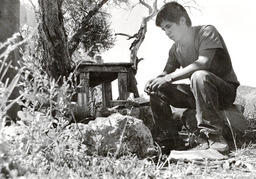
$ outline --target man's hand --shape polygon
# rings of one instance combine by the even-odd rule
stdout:
[[[152,79],[148,81],[145,86],[144,90],[149,96],[151,94],[151,90],[150,87],[151,83],[155,80],[153,79]]]
[[[154,95],[156,93],[157,89],[158,89],[168,84],[168,83],[165,78],[166,77],[157,77],[157,78],[149,80],[146,84],[145,88],[144,89],[145,92],[150,95]]]
[[[155,91],[160,88],[165,86],[169,83],[165,80],[165,77],[159,77],[155,79],[150,83],[149,87],[150,91]]]

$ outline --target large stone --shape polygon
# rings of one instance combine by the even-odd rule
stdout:
[[[120,100],[112,101],[112,105],[116,106],[112,108],[113,112],[117,112],[122,114],[124,115],[128,115],[142,120],[145,125],[149,128],[152,133],[155,128],[155,122],[153,118],[152,112],[149,99],[147,99],[143,97],[141,97],[132,99],[126,100]],[[101,116],[103,116],[102,113]]]
[[[226,125],[230,127],[230,124],[233,130],[238,132],[244,134],[245,132],[248,128],[248,122],[245,118],[240,110],[240,106],[236,105],[233,105],[228,108],[222,111],[223,112],[225,117],[225,121]]]
[[[152,111],[150,106],[143,106],[139,107],[133,107],[131,110],[129,115],[133,116],[134,117],[142,120],[145,125],[149,128],[151,132],[153,131],[155,127],[155,123],[153,118]]]
[[[224,110],[220,111],[220,115],[222,115],[225,121],[226,126],[230,129],[230,126],[234,132],[234,133],[239,134],[244,134],[248,128],[249,127],[248,122],[245,118],[242,113],[241,108],[239,105],[231,105],[230,107]],[[192,132],[196,129],[197,125],[196,116],[196,110],[184,109],[173,108],[173,117],[177,120],[182,120],[185,125],[190,132]],[[226,132],[228,131],[223,131]]]
[[[243,106],[244,108],[244,113],[243,111],[244,116],[248,119],[256,119],[256,88],[247,86],[239,86],[237,90],[237,96],[235,102],[235,103]]]
[[[66,136],[67,143],[74,143],[71,141],[82,140],[82,144],[85,148],[84,152],[90,155],[96,154],[105,156],[109,154],[120,155],[129,153],[133,153],[143,157],[147,155],[148,149],[153,147],[153,141],[152,136],[149,129],[143,124],[142,120],[129,116],[124,116],[118,113],[116,113],[106,118],[102,117],[97,118],[93,121],[91,121],[87,124],[73,124],[67,128],[64,132],[64,136]],[[79,129],[76,128],[79,127]]]

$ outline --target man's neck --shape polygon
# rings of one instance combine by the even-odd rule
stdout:
[[[188,27],[184,29],[184,34],[183,32],[184,36],[183,37],[178,43],[183,46],[186,46],[192,42],[194,38],[194,32],[195,34],[194,28],[190,27]]]

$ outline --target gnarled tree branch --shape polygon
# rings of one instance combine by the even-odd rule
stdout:
[[[132,72],[136,75],[137,71],[138,63],[144,58],[138,58],[137,55],[139,49],[143,41],[144,41],[147,30],[147,22],[156,15],[157,11],[157,0],[153,3],[153,8],[143,0],[139,0],[140,4],[141,4],[147,8],[149,12],[149,14],[148,16],[143,18],[140,28],[136,34],[132,35],[133,36],[126,34],[122,33],[118,33],[115,35],[120,35],[128,37],[128,40],[135,38],[135,39],[132,43],[129,49],[130,49],[130,62],[133,63],[132,69],[133,68]],[[135,97],[139,97],[138,91],[136,85],[136,80],[134,76],[135,75],[130,75],[130,82],[128,85],[129,89],[132,89],[131,93],[132,92],[133,92]]]
[[[80,27],[76,32],[71,38],[69,42],[69,49],[70,57],[76,49],[79,44],[81,40],[81,37],[87,32],[84,29],[88,26],[89,22],[89,21],[94,15],[98,13],[100,8],[106,3],[110,0],[103,0],[95,6],[92,10],[88,12],[87,17],[86,15],[83,19]]]
[[[141,4],[147,8],[149,12],[149,16],[143,18],[142,23],[138,32],[132,36],[136,38],[133,42],[130,47],[131,54],[130,55],[130,61],[134,64],[133,67],[135,73],[136,75],[138,63],[142,60],[144,59],[142,58],[138,58],[137,55],[139,49],[143,41],[144,41],[147,30],[147,22],[156,15],[157,11],[157,0],[153,3],[153,8],[143,0],[139,0]]]

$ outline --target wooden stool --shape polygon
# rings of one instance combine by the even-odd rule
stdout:
[[[111,82],[116,79],[118,79],[119,99],[120,100],[125,100],[127,99],[129,95],[128,90],[128,75],[131,75],[131,68],[133,64],[134,63],[103,63],[101,64],[83,63],[79,65],[78,70],[78,74],[80,78],[80,87],[81,87],[78,93],[78,103],[79,107],[86,109],[88,108],[89,100],[89,87],[93,87],[102,84],[102,96],[103,108],[105,107],[109,107],[111,106],[112,96],[112,91]]]

